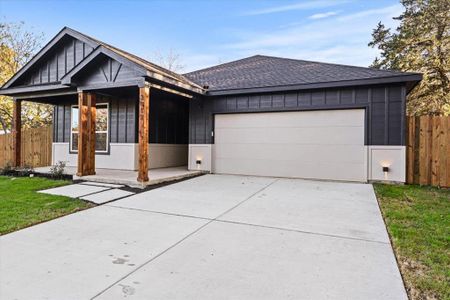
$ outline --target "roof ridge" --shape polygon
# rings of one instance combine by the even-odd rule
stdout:
[[[254,55],[242,58],[236,60],[230,61],[216,65],[193,71],[186,73],[182,74],[184,75],[188,75],[193,73],[205,71],[211,69],[212,69],[229,64],[248,59],[255,57],[262,56],[264,55],[255,54],[257,55]]]
[[[337,66],[349,68],[355,68],[365,70],[379,71],[384,72],[388,72],[394,74],[420,74],[416,72],[407,72],[395,70],[385,69],[379,69],[368,67],[357,66],[345,64],[334,63],[309,60],[299,59],[285,57],[266,55],[258,54],[251,56],[231,61],[217,65],[185,73],[182,75],[191,75],[198,72],[202,72],[214,69],[230,64],[248,59],[256,57],[268,58],[271,59],[286,60],[300,62],[316,64],[320,65],[324,65]]]
[[[387,69],[380,69],[369,67],[357,66],[345,64],[334,63],[317,61],[300,59],[291,58],[274,56],[266,55],[255,55],[258,56],[265,57],[269,58],[296,61],[310,63],[325,65],[338,66],[352,68],[357,68],[361,69],[377,71],[390,72],[396,74],[420,74],[416,72],[408,72],[395,70]]]

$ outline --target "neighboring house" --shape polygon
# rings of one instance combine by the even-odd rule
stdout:
[[[0,94],[15,97],[16,116],[20,111],[20,100],[55,104],[54,123],[53,162],[67,161],[68,165],[77,166],[79,175],[92,174],[96,168],[139,170],[139,181],[147,181],[148,169],[187,165],[191,169],[198,169],[219,173],[357,181],[380,180],[405,181],[405,96],[421,79],[421,74],[407,73],[257,55],[182,75],[167,70],[121,50],[68,28],[64,28],[24,67],[1,88]],[[20,122],[16,117],[15,126],[20,129]]]

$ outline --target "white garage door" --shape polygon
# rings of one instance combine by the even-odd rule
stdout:
[[[365,113],[363,109],[353,109],[351,110],[338,110],[316,111],[260,113],[232,114],[215,115],[215,144],[213,148],[213,169],[214,173],[285,177],[357,181],[367,181],[367,152],[364,143],[364,117]]]

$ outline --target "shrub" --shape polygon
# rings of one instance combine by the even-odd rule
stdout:
[[[3,175],[13,175],[15,174],[15,170],[10,161],[8,161],[3,168],[3,169],[0,170],[0,174]]]
[[[66,162],[62,161],[58,161],[56,165],[52,166],[50,170],[50,175],[51,173],[52,177],[60,178],[63,177],[66,165]]]
[[[17,170],[17,175],[20,176],[31,176],[29,175],[33,174],[34,170],[33,166],[28,164],[25,164],[24,166]]]

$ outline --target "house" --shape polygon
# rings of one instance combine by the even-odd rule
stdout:
[[[138,57],[69,28],[65,27],[26,65],[1,88],[0,94],[14,97],[15,164],[20,162],[20,117],[21,100],[54,104],[53,162],[67,161],[68,165],[76,166],[78,175],[83,176],[94,174],[96,168],[138,171],[138,181],[146,182],[152,169],[179,166],[216,173],[354,181],[387,180],[405,182],[405,102],[407,94],[421,79],[421,74],[400,72],[257,55],[182,75],[172,72]]]

